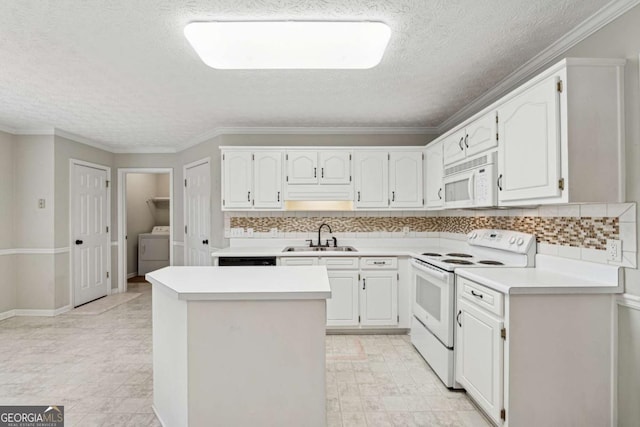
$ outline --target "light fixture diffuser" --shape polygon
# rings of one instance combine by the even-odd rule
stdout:
[[[267,22],[192,22],[183,29],[186,37],[205,64],[215,69],[367,69],[376,66],[381,60],[390,37],[390,29],[386,24],[379,22],[337,22],[315,21],[271,21]]]

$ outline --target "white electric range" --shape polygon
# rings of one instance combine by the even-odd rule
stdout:
[[[533,267],[535,262],[536,240],[534,235],[508,230],[477,229],[467,235],[466,245],[462,245],[454,250],[446,248],[428,248],[419,256],[414,257],[411,261],[412,278],[414,292],[412,306],[413,316],[411,330],[411,339],[412,343],[448,388],[461,388],[455,381],[454,349],[455,314],[456,310],[455,269],[461,267],[467,268],[478,267]]]

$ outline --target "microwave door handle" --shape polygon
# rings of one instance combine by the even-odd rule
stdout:
[[[468,183],[468,187],[469,197],[472,202],[475,202],[475,172],[472,172],[469,178]]]

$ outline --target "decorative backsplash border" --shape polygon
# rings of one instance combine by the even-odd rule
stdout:
[[[457,216],[421,217],[373,217],[365,216],[343,217],[314,216],[310,217],[230,217],[230,228],[251,228],[258,233],[267,233],[275,227],[280,232],[315,232],[322,223],[328,223],[335,233],[367,233],[376,232],[389,233],[402,232],[406,226],[410,232],[434,232],[467,233],[475,229],[484,228],[507,229],[519,231],[536,235],[538,243],[606,250],[606,239],[620,239],[619,221],[617,217],[546,217],[478,216],[469,217]]]

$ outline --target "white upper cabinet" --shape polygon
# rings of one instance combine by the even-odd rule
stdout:
[[[465,150],[464,142],[465,136],[464,130],[454,133],[445,139],[443,141],[443,157],[445,165],[453,163],[463,159],[466,157]]]
[[[282,159],[283,155],[281,151],[266,151],[264,152],[256,152],[253,156],[253,165],[254,187],[253,204],[254,208],[265,208],[278,209],[282,207]]]
[[[444,203],[443,172],[443,142],[437,142],[428,145],[425,151],[426,186],[425,195],[426,208],[433,208],[442,207]]]
[[[466,152],[466,156],[471,156],[498,146],[497,131],[497,117],[495,112],[491,112],[468,124],[465,129],[465,138],[464,143]]]
[[[222,158],[222,210],[247,209],[282,209],[283,203],[283,190],[282,181],[283,177],[282,162],[283,155],[282,151],[266,151],[224,150]]]
[[[223,186],[222,203],[223,209],[244,209],[252,207],[252,153],[249,151],[229,151],[223,153],[223,163],[222,167],[223,173]]]
[[[499,121],[498,202],[503,206],[624,201],[624,178],[623,174],[624,156],[624,60],[612,59],[585,59],[567,58],[514,91],[497,107]]]
[[[501,140],[498,168],[499,201],[533,200],[543,198],[558,197],[561,191],[559,187],[560,169],[560,94],[557,89],[557,85],[560,80],[558,76],[551,76],[517,96],[499,108],[499,133]]]
[[[391,201],[390,206],[393,208],[410,208],[421,207],[424,205],[423,182],[423,151],[398,151],[389,153],[389,189],[391,193]]]
[[[444,152],[443,156],[445,165],[451,164],[495,147],[498,145],[497,136],[497,132],[496,113],[492,111],[472,121],[460,130],[453,133],[443,141],[444,147]]]
[[[355,204],[356,208],[387,208],[389,204],[389,196],[388,153],[385,151],[358,151],[354,152],[355,186]]]
[[[350,152],[346,151],[319,151],[320,163],[320,184],[348,184],[352,181],[351,172],[351,160],[352,156]]]
[[[289,185],[302,184],[313,184],[318,183],[318,153],[315,151],[287,151],[287,182]]]

